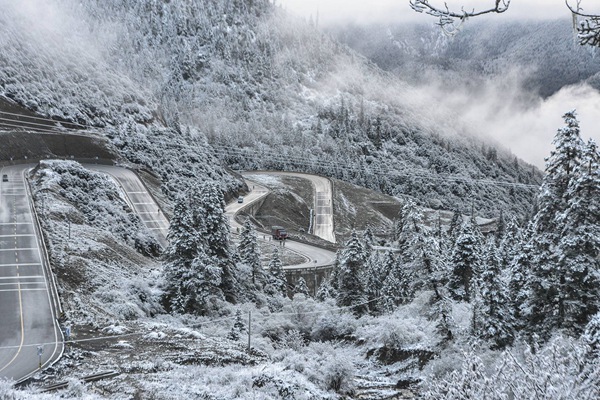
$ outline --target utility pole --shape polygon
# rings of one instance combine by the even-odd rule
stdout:
[[[39,369],[43,368],[42,367],[42,357],[44,350],[42,345],[38,345],[40,346],[37,346],[37,352],[39,359]]]
[[[250,352],[251,346],[251,311],[248,311],[248,344],[247,351]]]

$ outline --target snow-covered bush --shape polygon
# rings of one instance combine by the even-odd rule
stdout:
[[[503,352],[500,356],[485,361],[473,351],[463,352],[462,366],[456,365],[456,354],[452,355],[456,369],[440,377],[430,376],[424,383],[425,392],[424,397],[432,399],[475,399],[479,398],[498,399],[531,399],[535,398],[550,399],[597,399],[600,395],[600,377],[598,366],[599,359],[585,356],[587,349],[585,345],[579,341],[568,337],[556,336],[548,344],[538,348],[519,343]]]

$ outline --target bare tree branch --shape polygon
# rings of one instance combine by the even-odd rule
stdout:
[[[577,36],[580,45],[587,45],[596,47],[600,47],[600,15],[594,14],[588,14],[583,12],[583,8],[581,6],[581,0],[576,0],[576,5],[574,8],[569,2],[569,0],[565,0],[566,5],[573,15],[574,27],[577,31]]]
[[[503,13],[508,9],[511,0],[494,0],[495,4],[494,7],[478,11],[475,10],[467,11],[462,7],[460,12],[451,11],[446,3],[444,3],[444,9],[429,4],[429,0],[410,0],[410,7],[417,12],[422,13],[424,12],[439,19],[438,24],[446,35],[452,36],[460,31],[464,23],[468,18],[490,13]]]

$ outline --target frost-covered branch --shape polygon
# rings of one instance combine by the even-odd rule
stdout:
[[[424,12],[439,19],[438,24],[446,35],[453,35],[460,31],[464,23],[468,18],[490,13],[503,13],[508,9],[511,0],[494,0],[494,6],[486,9],[477,11],[474,9],[467,11],[462,6],[460,12],[450,10],[446,2],[443,8],[431,5],[428,0],[410,0],[410,7],[417,12],[422,13]]]
[[[572,14],[573,18],[574,27],[577,31],[577,35],[580,45],[587,45],[596,47],[600,47],[600,15],[584,13],[581,4],[581,0],[577,0],[575,6],[572,6],[569,2],[569,0],[565,0],[565,2]]]

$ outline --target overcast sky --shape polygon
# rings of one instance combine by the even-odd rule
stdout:
[[[276,4],[283,5],[287,10],[307,18],[311,16],[316,17],[318,11],[320,23],[325,24],[346,21],[352,21],[360,23],[402,21],[419,19],[425,21],[432,18],[415,12],[409,7],[409,0],[276,0]],[[563,0],[512,0],[510,7],[502,16],[507,18],[512,17],[526,16],[530,18],[566,18],[570,16]],[[446,0],[447,5],[452,9],[460,10],[462,4],[468,10],[474,7],[478,9],[493,7],[494,0]],[[430,4],[443,7],[444,0],[430,0]],[[583,5],[587,1],[591,4],[598,3],[597,0],[584,0]],[[499,16],[490,15],[486,18]]]

